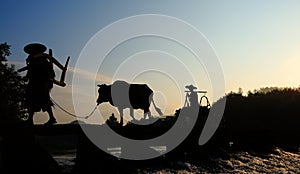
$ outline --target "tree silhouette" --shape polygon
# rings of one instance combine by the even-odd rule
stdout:
[[[24,119],[26,119],[25,98],[25,81],[23,77],[19,75],[17,71],[15,70],[15,66],[13,65],[9,65],[7,62],[7,57],[11,54],[10,51],[10,47],[11,46],[6,43],[1,43],[0,46],[0,87],[1,85],[0,94],[0,119],[1,124],[5,124],[5,123],[13,121],[13,122],[18,121]]]
[[[271,139],[281,143],[295,142],[299,143],[300,127],[299,129],[300,119],[299,115],[300,113],[300,88],[288,88],[266,87],[257,90],[249,91],[247,96],[242,96],[239,92],[235,93],[232,92],[226,95],[226,105],[223,120],[226,120],[225,126],[227,130],[220,130],[220,132],[229,132],[230,136],[237,140],[247,140],[249,141],[254,140],[267,141],[271,142]]]

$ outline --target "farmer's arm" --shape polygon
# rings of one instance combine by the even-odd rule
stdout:
[[[26,65],[25,67],[18,69],[17,72],[21,72],[29,69],[28,68]]]

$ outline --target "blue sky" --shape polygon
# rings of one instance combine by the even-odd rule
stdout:
[[[240,86],[246,89],[250,89],[266,85],[284,85],[284,81],[270,76],[280,69],[281,64],[284,64],[286,59],[299,56],[300,24],[300,2],[296,0],[280,1],[261,1],[257,0],[245,1],[135,1],[90,1],[86,2],[74,1],[13,1],[2,1],[1,6],[1,17],[2,15],[0,38],[2,42],[8,42],[12,47],[12,53],[11,60],[23,61],[26,54],[22,52],[22,48],[26,44],[33,41],[45,43],[48,47],[53,49],[56,56],[63,61],[68,54],[73,58],[71,63],[74,63],[85,43],[98,31],[109,24],[123,18],[135,15],[148,13],[170,15],[186,21],[193,25],[205,35],[215,49],[223,66],[225,75],[229,83],[234,84],[227,90],[232,90],[236,89]],[[250,78],[255,78],[251,75],[256,75],[257,82],[248,82]],[[295,85],[292,78],[289,83]]]
[[[71,56],[70,66],[74,66],[77,58],[85,45],[93,35],[106,26],[120,19],[134,15],[147,14],[161,14],[175,17],[188,22],[204,34],[216,51],[223,69],[226,83],[226,92],[235,91],[240,87],[246,91],[268,86],[288,86],[295,87],[299,86],[300,76],[300,0],[275,0],[271,1],[263,0],[249,0],[241,1],[237,0],[185,1],[174,0],[156,1],[113,1],[73,1],[69,0],[61,1],[56,0],[48,1],[21,1],[11,0],[1,2],[1,17],[0,42],[6,42],[11,45],[12,54],[8,61],[19,62],[24,62],[27,55],[23,51],[23,47],[29,42],[41,42],[53,49],[55,57],[64,62],[67,56]]]

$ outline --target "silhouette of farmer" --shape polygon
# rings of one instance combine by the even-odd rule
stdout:
[[[43,53],[48,49],[44,45],[37,43],[33,43],[25,46],[23,51],[29,54],[26,60],[26,67],[27,71],[26,78],[28,79],[28,83],[26,91],[26,102],[28,109],[29,113],[29,117],[28,121],[33,124],[33,116],[35,112],[39,112],[42,110],[43,112],[47,111],[49,116],[49,120],[44,124],[49,125],[56,124],[56,120],[53,114],[52,109],[53,104],[50,98],[50,92],[53,86],[53,80],[55,77],[55,73],[53,67],[51,63],[48,59],[47,54]]]
[[[187,91],[187,97],[189,101],[189,103],[188,107],[197,107],[198,105],[198,96],[197,91],[193,91],[198,88],[196,88],[196,87],[191,84],[192,85],[188,85],[184,87],[186,88],[190,91]]]

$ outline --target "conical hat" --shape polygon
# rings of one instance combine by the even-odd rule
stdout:
[[[24,52],[26,52],[28,54],[37,54],[44,53],[47,49],[45,45],[38,43],[33,43],[26,45],[24,48]]]
[[[191,84],[192,85],[188,85],[184,87],[188,89],[191,91],[194,91],[192,90],[197,89],[196,87]]]

